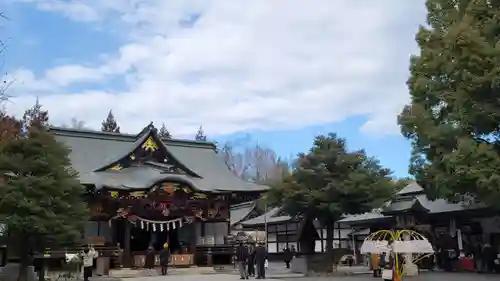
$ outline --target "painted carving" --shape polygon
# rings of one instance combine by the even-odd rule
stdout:
[[[95,218],[98,217],[106,217],[107,215],[104,211],[102,204],[98,203],[95,203],[90,206],[90,216]]]
[[[113,171],[119,171],[123,169],[123,166],[119,163],[117,164],[116,164],[110,168],[109,169]]]
[[[153,152],[157,150],[158,150],[159,147],[158,146],[151,136],[142,144],[141,148],[142,147],[145,151],[149,151]]]
[[[113,209],[118,210],[114,219],[122,217],[127,217],[132,214],[144,217],[158,218],[165,217],[171,218],[182,217],[192,217],[198,220],[222,220],[228,218],[228,200],[227,196],[221,195],[212,195],[194,191],[188,186],[177,183],[167,182],[159,184],[147,191],[135,191],[131,192],[119,191],[109,191],[102,193],[105,199],[110,200],[106,205]]]
[[[166,196],[168,197],[172,197],[173,196],[176,189],[176,187],[171,183],[164,183],[163,186],[163,191],[164,191]]]

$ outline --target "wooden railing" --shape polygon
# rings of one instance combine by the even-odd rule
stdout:
[[[69,247],[61,249],[62,248],[52,249],[47,249],[42,253],[37,253],[34,258],[61,258],[65,257],[65,254],[74,254],[82,252],[85,248],[82,246],[77,246],[75,247]],[[118,252],[118,248],[115,246],[99,246],[97,245],[92,247],[98,252],[100,257],[111,257],[116,256]]]

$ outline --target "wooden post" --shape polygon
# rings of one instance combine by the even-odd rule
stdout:
[[[211,266],[213,265],[212,256],[212,251],[211,247],[209,247],[207,253],[207,266]]]
[[[131,268],[133,264],[132,260],[131,251],[131,225],[126,219],[125,222],[124,245],[123,262],[124,267],[129,268]]]

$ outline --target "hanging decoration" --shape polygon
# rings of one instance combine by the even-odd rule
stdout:
[[[184,222],[188,224],[191,224],[194,220],[194,219],[190,217],[173,219],[171,220],[161,221],[157,221],[145,219],[137,216],[137,219],[136,226],[138,223],[141,229],[146,229],[146,230],[150,229],[154,232],[159,231],[161,231],[180,228],[184,225]]]

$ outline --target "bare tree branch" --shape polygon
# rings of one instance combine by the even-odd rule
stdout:
[[[2,71],[4,64],[3,56],[4,56],[7,46],[4,40],[0,39],[0,54],[1,58],[0,73],[0,79],[0,107],[5,101],[9,100],[10,96],[7,95],[7,89],[12,85],[13,81],[9,81],[9,80],[6,73],[2,73]],[[5,14],[0,12],[0,18],[5,20],[9,20],[8,19],[5,15]],[[4,108],[0,108],[1,111]]]
[[[226,142],[219,152],[223,158],[228,167],[235,175],[244,180],[260,183],[270,183],[280,181],[290,172],[290,162],[278,157],[272,149],[265,148],[257,144],[249,147],[247,146],[241,149],[241,145],[248,143],[248,137],[245,141],[239,140],[232,142]],[[236,142],[237,146],[234,145]]]

